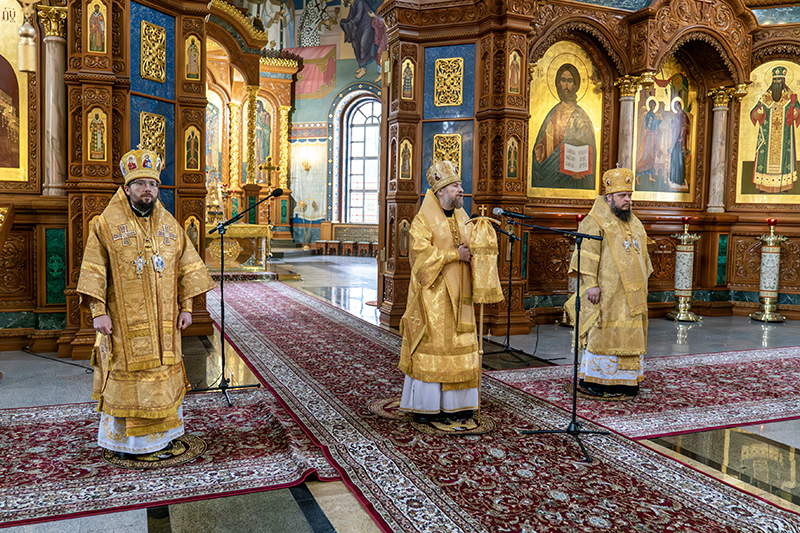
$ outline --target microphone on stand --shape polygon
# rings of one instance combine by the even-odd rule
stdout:
[[[276,188],[271,192],[269,197],[278,197],[282,196],[283,192],[284,191],[280,188]]]
[[[535,217],[519,213],[504,210],[499,207],[495,207],[492,212],[496,215],[510,217],[515,218],[535,220]]]

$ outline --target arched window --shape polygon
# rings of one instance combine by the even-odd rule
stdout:
[[[343,178],[343,220],[347,223],[377,224],[379,215],[378,202],[380,171],[379,173],[381,105],[377,99],[369,98],[355,102],[345,116]]]

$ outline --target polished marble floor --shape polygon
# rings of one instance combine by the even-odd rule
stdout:
[[[151,532],[253,531],[272,532],[374,532],[380,531],[342,483],[309,481],[294,488],[153,508],[10,528],[13,532]],[[800,421],[787,421],[657,439],[644,443],[721,479],[796,510],[800,500],[798,448],[800,444]],[[663,319],[652,319],[649,326],[648,357],[694,354],[771,347],[800,345],[800,321],[768,326],[740,317],[707,318],[700,324],[679,324]],[[24,352],[0,352],[0,408],[63,404],[88,401],[91,391],[91,375],[87,373],[87,362],[58,360],[51,354],[34,355]],[[377,325],[376,259],[327,256],[302,256],[283,261],[302,277],[285,283],[321,298]],[[522,352],[521,359],[534,365],[572,364],[572,328],[541,324],[526,335],[511,336],[508,345]],[[219,335],[212,338],[198,337],[184,339],[188,379],[196,387],[216,386],[221,375]],[[232,349],[226,348],[226,375],[235,384],[248,384],[257,381]],[[509,368],[525,364],[510,354],[497,354],[488,359],[488,368]],[[503,344],[504,338],[487,339]]]

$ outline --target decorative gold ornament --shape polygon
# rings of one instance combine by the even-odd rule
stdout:
[[[141,21],[141,27],[140,50],[141,51],[140,68],[140,76],[144,79],[164,83],[166,78],[166,29],[146,21]]]
[[[1,227],[5,220],[5,218],[10,208],[6,207],[0,207],[0,225]]]
[[[652,86],[655,82],[656,72],[652,71],[644,71],[639,77],[639,83],[641,86],[646,88]]]
[[[620,89],[620,97],[635,97],[636,93],[640,87],[641,78],[629,75],[625,75],[615,80],[614,85]]]
[[[280,131],[279,148],[280,158],[279,167],[280,165],[279,175],[280,187],[284,189],[288,189],[288,170],[289,148],[289,113],[292,106],[279,106],[280,126]]]
[[[256,169],[255,158],[255,135],[257,112],[257,94],[260,86],[246,86],[248,103],[247,110],[247,163],[246,184],[255,184],[255,173]]]
[[[284,58],[260,57],[260,65],[268,67],[291,68],[299,68],[299,65],[297,61],[292,59]]]
[[[714,107],[728,107],[729,102],[734,93],[736,89],[728,87],[719,87],[719,88],[710,90],[707,95],[713,99]]]
[[[223,0],[212,0],[211,5],[212,11],[216,9],[223,12],[231,19],[237,22],[254,40],[266,41],[270,40],[268,34],[255,28],[252,22],[245,17],[237,8]]]
[[[34,6],[41,0],[18,0],[22,8],[23,16],[23,23],[18,31],[20,38],[18,45],[18,67],[21,72],[36,72],[38,60],[37,31],[35,26],[36,20],[36,13]]]
[[[740,100],[747,95],[747,88],[748,84],[744,83],[740,83],[735,86],[733,94],[734,97]]]
[[[37,6],[37,11],[44,28],[46,37],[58,37],[66,39],[67,35],[66,25],[67,11],[67,7],[49,6]]]
[[[433,153],[433,164],[442,161],[449,161],[453,163],[460,180],[462,174],[461,171],[461,157],[462,139],[460,134],[434,134]]]
[[[225,246],[224,255],[226,264],[235,260],[243,250],[242,246],[233,238],[229,238],[224,241]],[[222,246],[219,239],[215,239],[208,244],[207,249],[212,258],[219,263],[223,263],[221,260],[223,255]]]
[[[463,88],[464,62],[463,58],[445,58],[435,60],[434,97],[434,103],[436,107],[453,106],[460,106],[463,102]]]
[[[229,183],[232,188],[239,187],[240,182],[240,156],[239,141],[240,105],[235,102],[229,102],[228,105],[230,112],[229,145],[229,161],[230,165],[229,174]]]
[[[165,142],[166,120],[164,116],[156,114],[144,112],[140,112],[140,126],[139,130],[140,136],[140,145],[147,147],[156,152],[164,162],[166,145]]]

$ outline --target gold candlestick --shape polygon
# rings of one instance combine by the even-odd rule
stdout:
[[[674,292],[676,305],[676,309],[667,314],[667,318],[680,322],[700,322],[703,318],[690,311],[691,305],[694,256],[694,243],[701,238],[698,234],[689,234],[689,227],[690,217],[683,217],[684,231],[679,234],[673,234],[672,237],[677,239],[681,242],[677,247],[675,271],[675,287]]]
[[[760,310],[750,315],[751,319],[763,322],[785,322],[786,318],[777,312],[780,258],[780,244],[788,240],[787,237],[775,234],[776,219],[772,218],[767,220],[770,231],[769,235],[763,235],[755,239],[762,241],[762,254],[759,298]]]

